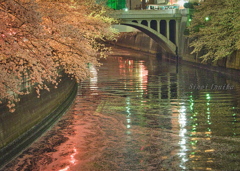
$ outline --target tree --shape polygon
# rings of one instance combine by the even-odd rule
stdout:
[[[190,46],[195,47],[192,53],[205,52],[201,57],[203,61],[216,61],[220,59],[225,58],[232,54],[236,50],[240,49],[240,26],[239,22],[240,16],[240,10],[239,12],[240,5],[238,0],[209,0],[202,2],[199,6],[195,6],[195,10],[190,28],[190,36],[193,40]]]
[[[61,76],[61,71],[76,79],[78,82],[91,75],[87,67],[88,62],[98,66],[98,60],[97,56],[103,56],[109,49],[104,46],[104,41],[115,39],[116,33],[109,26],[115,21],[107,16],[105,7],[97,4],[92,0],[77,0],[73,1],[63,0],[58,1],[52,0],[0,0],[0,17],[1,21],[0,28],[0,68],[1,72],[0,77],[0,102],[7,100],[10,111],[14,112],[14,103],[19,101],[18,95],[28,94],[33,86],[40,97],[40,89],[45,89],[49,90],[48,85],[50,83],[57,85]]]
[[[187,8],[194,9],[194,6],[197,6],[199,4],[196,2],[187,2],[189,3],[184,3],[184,8]]]

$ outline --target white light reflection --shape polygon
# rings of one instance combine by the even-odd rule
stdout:
[[[126,108],[125,106],[127,115],[126,118],[126,120],[128,124],[127,123],[126,128],[129,128],[127,129],[131,128],[131,110],[130,112],[131,107],[131,103],[130,99],[131,101],[130,97],[127,97],[126,100]],[[131,131],[127,130],[127,134],[131,134]]]
[[[77,153],[77,150],[74,146],[74,150],[73,148],[74,153],[70,155],[70,162],[75,165],[77,161],[75,158],[74,158]]]
[[[77,155],[77,150],[74,146],[73,152],[74,153],[70,155],[70,157],[69,162],[73,164],[74,165],[76,165],[77,160],[75,158],[76,153]],[[70,168],[70,166],[67,166],[64,168],[57,171],[68,171]]]
[[[131,106],[130,97],[127,97],[126,100],[126,108],[125,106],[126,110],[126,111],[128,115],[126,115],[130,117],[131,114],[130,109],[131,109],[130,106]]]
[[[96,91],[98,88],[98,84],[97,86],[98,80],[98,75],[96,74],[98,74],[96,69],[95,66],[91,65],[90,66],[90,71],[91,75],[90,82],[90,90],[94,91],[96,92],[91,93],[91,95],[98,95],[98,93]]]
[[[60,171],[66,171],[71,167],[68,166],[63,169],[58,170]]]
[[[187,148],[186,143],[187,145],[187,139],[186,135],[187,131],[186,126],[187,121],[186,114],[186,107],[183,105],[181,105],[179,110],[179,114],[178,119],[180,129],[179,130],[179,135],[180,139],[179,141],[180,149],[178,154],[180,157],[181,161],[180,166],[182,169],[186,169],[185,164],[187,160],[188,162],[187,156],[187,152],[186,154]]]

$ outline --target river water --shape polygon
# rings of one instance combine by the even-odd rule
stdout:
[[[230,79],[219,73],[186,65],[180,65],[177,73],[175,64],[168,61],[160,60],[153,56],[139,52],[115,48],[113,54],[106,59],[101,60],[102,64],[101,68],[89,67],[94,77],[81,83],[75,102],[71,108],[54,127],[3,169],[5,171],[19,170],[68,171],[155,171],[164,170],[168,171],[193,170],[240,170],[240,83]]]

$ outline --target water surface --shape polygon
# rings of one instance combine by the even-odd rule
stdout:
[[[90,67],[93,77],[81,84],[75,102],[70,110],[55,126],[11,163],[3,170],[31,170],[84,171],[150,171],[167,170],[171,171],[188,170],[240,170],[240,109],[239,105],[240,95],[240,84],[218,73],[199,68],[184,65],[180,65],[177,74],[175,64],[168,61],[158,60],[153,56],[147,54],[121,49],[115,49],[113,55],[101,60],[103,64],[100,68]]]

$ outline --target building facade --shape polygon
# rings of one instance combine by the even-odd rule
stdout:
[[[147,4],[164,4],[168,5],[179,4],[181,6],[183,6],[184,3],[191,2],[200,2],[204,0],[107,0],[107,6],[113,9],[118,10],[127,9],[125,8],[132,10],[136,10],[145,9]],[[102,0],[97,0],[100,1]]]
[[[116,10],[120,10],[126,8],[127,7],[126,4],[126,0],[107,0],[107,6],[111,8]]]

